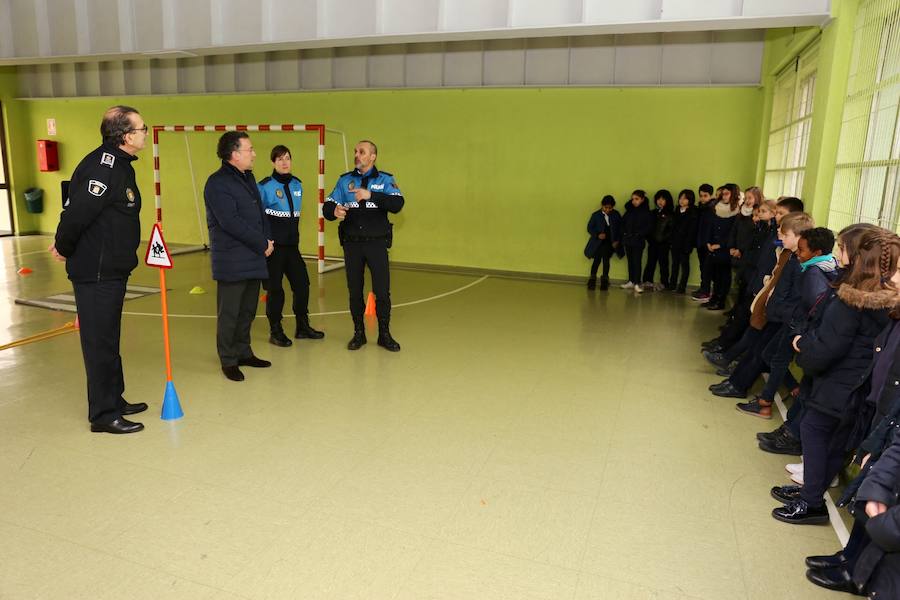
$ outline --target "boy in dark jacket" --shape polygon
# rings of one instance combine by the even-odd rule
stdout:
[[[587,226],[587,231],[591,236],[585,248],[585,257],[593,259],[587,287],[591,290],[595,289],[597,272],[601,261],[603,265],[600,287],[601,290],[607,290],[609,286],[610,257],[618,251],[621,245],[622,227],[622,217],[615,209],[615,199],[610,195],[605,195],[601,202],[601,209],[592,214]]]
[[[638,189],[632,193],[631,200],[627,206],[622,221],[622,243],[626,252],[628,263],[628,281],[620,287],[624,289],[632,289],[638,293],[644,292],[641,284],[641,266],[643,251],[647,237],[651,232],[653,220],[648,204],[647,196],[644,190]]]
[[[769,376],[762,391],[748,403],[737,403],[736,408],[740,412],[767,419],[771,418],[771,409],[775,395],[782,381],[788,378],[788,387],[792,389],[798,387],[789,370],[794,354],[790,341],[795,335],[803,333],[805,316],[831,291],[830,284],[837,276],[837,265],[831,253],[835,241],[833,233],[828,228],[812,228],[802,232],[796,243],[795,255],[785,268],[785,272],[767,306],[767,315],[772,323],[781,318],[781,327],[762,352],[762,359],[769,367]],[[785,250],[790,250],[794,243],[785,241]],[[802,402],[798,398],[792,408],[799,409]],[[799,429],[795,432],[799,437]]]
[[[679,294],[685,293],[690,271],[690,256],[696,244],[698,212],[694,205],[695,199],[693,190],[685,189],[679,193],[678,204],[674,214],[671,240],[672,270],[668,288]]]
[[[710,296],[711,280],[706,270],[706,264],[709,251],[706,245],[713,217],[713,212],[716,201],[712,185],[705,183],[698,188],[698,226],[696,243],[701,281],[700,286],[691,296],[694,301],[707,302]]]

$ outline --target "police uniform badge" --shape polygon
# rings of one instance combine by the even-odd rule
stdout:
[[[104,152],[101,157],[100,164],[108,166],[109,168],[113,168],[115,160],[115,156],[109,153]]]
[[[125,193],[127,199],[130,205],[134,203],[135,197],[134,191],[130,188],[126,188]]]
[[[284,195],[281,189],[276,189],[275,192],[276,197],[280,198],[279,199],[283,198]]]
[[[351,180],[348,186],[348,190],[352,192],[355,188],[355,183],[352,181]]]
[[[103,195],[107,189],[107,185],[99,181],[95,180],[90,180],[89,182],[88,189],[89,193],[97,197],[99,197]]]

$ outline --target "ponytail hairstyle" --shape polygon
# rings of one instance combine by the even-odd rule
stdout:
[[[888,230],[872,225],[860,224],[843,229],[839,236],[840,242],[850,261],[844,272],[835,282],[836,286],[846,285],[862,292],[876,292],[884,290],[897,291],[891,279],[900,258],[900,236]]]

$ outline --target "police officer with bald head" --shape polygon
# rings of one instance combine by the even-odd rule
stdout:
[[[391,309],[388,250],[392,243],[392,227],[387,213],[397,213],[404,207],[404,199],[392,174],[375,167],[378,149],[372,141],[362,140],[354,146],[355,169],[340,176],[334,189],[324,204],[323,215],[328,221],[339,220],[339,237],[343,247],[351,316],[354,324],[354,334],[348,345],[348,350],[357,350],[367,343],[364,322],[365,303],[363,297],[364,272],[367,265],[371,273],[379,330],[377,344],[390,351],[397,352],[401,347],[393,338],[389,329]]]

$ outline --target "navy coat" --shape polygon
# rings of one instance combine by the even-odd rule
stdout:
[[[862,292],[844,284],[839,287],[837,297],[826,307],[819,325],[802,336],[798,343],[797,363],[812,380],[812,389],[807,401],[808,407],[837,418],[845,418],[854,407],[858,407],[861,400],[858,396],[865,395],[874,353],[874,341],[889,322],[888,310],[895,301],[895,292],[888,290],[877,292]]]
[[[271,235],[268,220],[264,214],[261,199],[256,182],[251,171],[242,172],[223,160],[222,167],[208,178],[204,191],[210,242],[213,279],[228,282],[256,279],[262,280],[269,279],[265,253]]]

